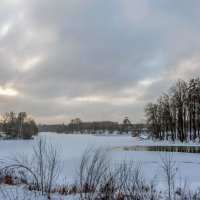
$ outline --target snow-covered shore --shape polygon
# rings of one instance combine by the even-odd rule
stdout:
[[[166,153],[147,151],[118,151],[113,149],[114,147],[133,146],[199,146],[199,143],[195,142],[196,143],[191,142],[187,143],[163,141],[142,140],[139,138],[135,138],[130,135],[103,135],[67,134],[45,133],[40,133],[38,137],[44,137],[48,141],[56,145],[56,144],[60,145],[62,153],[62,158],[63,168],[60,176],[58,180],[58,184],[69,184],[73,182],[76,176],[77,172],[77,167],[80,161],[81,156],[84,150],[89,147],[97,148],[98,147],[109,147],[113,166],[118,165],[124,160],[128,161],[132,160],[136,163],[140,163],[143,171],[147,178],[151,178],[155,175],[158,175],[159,179],[159,188],[165,187],[160,176],[161,170],[160,166],[161,164],[161,156]],[[173,160],[176,161],[177,171],[177,176],[176,178],[177,182],[183,182],[186,177],[189,184],[191,188],[197,188],[200,184],[200,174],[198,173],[200,166],[200,154],[173,153]],[[9,156],[20,154],[31,156],[33,150],[32,150],[35,140],[0,140],[0,147],[1,148],[0,155],[0,159],[5,158]]]

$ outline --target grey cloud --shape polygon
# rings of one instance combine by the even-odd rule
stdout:
[[[172,1],[174,0],[165,1],[145,0],[140,2],[136,0],[122,1],[115,0],[107,1],[94,1],[90,0],[82,1],[43,1],[35,0],[28,1],[22,0],[15,4],[10,1],[3,1],[0,10],[2,17],[0,21],[0,28],[11,21],[10,28],[5,36],[0,36],[0,86],[11,84],[19,91],[19,95],[14,97],[0,97],[0,109],[5,110],[26,110],[32,113],[40,121],[51,122],[55,119],[64,121],[78,115],[84,119],[111,119],[120,121],[126,114],[135,122],[143,117],[143,107],[149,100],[153,100],[168,88],[175,79],[182,78],[187,80],[200,74],[199,58],[200,42],[199,38],[200,26],[199,1],[195,0],[190,1],[184,0]],[[76,97],[86,97],[89,96],[99,96],[106,97],[104,102],[75,102]],[[40,60],[31,68],[23,71],[22,67],[28,61],[39,56]],[[132,95],[136,100],[132,102],[121,105],[112,104],[116,99],[127,98],[131,99]],[[151,79],[156,81],[140,91],[139,82]],[[127,88],[135,89],[136,93],[132,94],[126,94]],[[185,67],[186,63],[191,63],[192,67]],[[63,103],[60,99],[65,99],[68,104]]]

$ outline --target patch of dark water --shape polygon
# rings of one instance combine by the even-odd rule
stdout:
[[[127,147],[117,147],[113,149],[118,150],[123,150],[140,151],[151,151],[168,152],[173,152],[190,153],[200,153],[200,146],[131,146]]]

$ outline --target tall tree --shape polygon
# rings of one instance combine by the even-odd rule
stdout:
[[[26,112],[20,112],[17,116],[14,112],[10,112],[3,115],[2,126],[2,130],[7,137],[14,138],[18,137],[19,138],[28,139],[32,137],[32,135],[37,134],[38,131],[37,126],[35,122],[32,118],[28,117],[27,116]]]
[[[193,79],[187,84],[184,80],[179,80],[170,88],[169,92],[162,95],[157,99],[156,103],[149,102],[145,108],[145,112],[148,124],[151,131],[154,136],[160,139],[164,138],[168,139],[170,134],[172,140],[178,139],[182,141],[186,141],[187,139],[194,140],[198,137],[200,142],[200,81],[198,77],[197,79]]]

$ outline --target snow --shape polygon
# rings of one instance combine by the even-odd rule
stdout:
[[[124,160],[130,161],[131,160],[136,163],[140,163],[143,171],[144,171],[147,178],[152,178],[156,174],[160,179],[160,187],[164,187],[160,176],[161,172],[161,156],[166,153],[147,151],[124,151],[115,150],[114,147],[135,146],[171,146],[169,145],[178,146],[198,146],[200,143],[192,143],[194,142],[187,143],[162,141],[142,140],[139,138],[131,137],[131,135],[113,135],[109,134],[99,135],[67,134],[45,133],[41,133],[33,140],[0,140],[0,159],[10,156],[18,154],[22,154],[26,155],[31,156],[32,152],[32,148],[37,137],[44,137],[53,144],[57,144],[61,146],[63,167],[61,174],[58,180],[58,184],[68,184],[73,183],[77,170],[81,155],[86,148],[91,147],[95,148],[100,147],[109,147],[111,151],[112,165],[118,165]],[[200,154],[178,153],[173,153],[173,160],[176,161],[177,171],[177,176],[176,178],[177,182],[183,182],[186,177],[189,184],[191,188],[197,188],[200,184],[200,173],[198,173],[200,166]],[[42,197],[38,200],[43,200]],[[65,197],[68,198],[73,198],[71,197]]]
[[[44,196],[38,192],[32,191],[28,191],[24,186],[20,185],[16,186],[2,185],[0,189],[1,190],[0,195],[0,199],[3,200],[45,200],[49,199],[45,196]],[[52,194],[51,197],[52,200],[74,200],[78,199],[78,195],[65,195],[67,196],[56,194]]]
[[[149,135],[145,134],[141,134],[140,137],[140,139],[148,140],[149,139]]]

